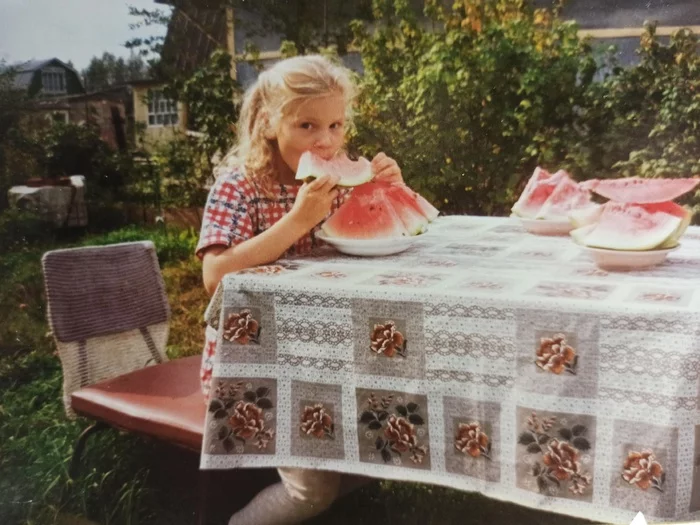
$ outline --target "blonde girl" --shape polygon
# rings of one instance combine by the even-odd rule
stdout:
[[[238,143],[224,158],[206,202],[199,242],[196,251],[203,264],[203,283],[209,294],[213,293],[223,276],[228,273],[274,261],[286,254],[304,254],[320,243],[314,236],[323,221],[341,205],[351,190],[337,189],[337,174],[326,174],[310,183],[301,184],[294,179],[300,156],[307,150],[329,160],[344,150],[346,128],[350,121],[355,89],[347,70],[320,56],[304,56],[282,60],[262,73],[244,95],[238,126]],[[326,510],[338,496],[365,480],[332,472],[279,468],[281,482],[266,488],[246,507],[231,517],[230,525],[275,525],[299,523]],[[380,152],[371,160],[376,181],[401,182],[402,176],[397,162]],[[216,348],[216,332],[208,326],[201,370],[202,389],[208,398],[214,354]]]

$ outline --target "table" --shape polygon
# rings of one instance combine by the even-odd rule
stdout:
[[[472,491],[535,508],[610,523],[630,523],[640,510],[649,522],[687,519],[700,516],[700,419],[698,413],[700,365],[700,228],[691,227],[663,266],[627,273],[602,271],[568,238],[528,235],[514,219],[459,216],[440,217],[409,251],[379,259],[345,256],[327,247],[311,255],[226,275],[207,309],[206,320],[218,333],[218,350],[201,457],[201,469],[283,466],[334,470],[383,478],[431,483]]]
[[[34,187],[23,185],[11,187],[8,191],[8,201],[12,207],[21,205],[26,208],[35,211],[58,227],[69,226],[74,227],[87,225],[87,210],[85,198],[85,177],[81,175],[74,175],[70,177],[71,186],[46,186]]]

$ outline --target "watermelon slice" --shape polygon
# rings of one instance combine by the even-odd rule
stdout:
[[[518,200],[513,206],[511,210],[515,215],[526,218],[534,218],[554,190],[559,181],[563,176],[563,172],[558,172],[552,175],[547,171],[539,167],[537,167],[528,181]]]
[[[421,195],[413,190],[405,184],[391,184],[389,188],[388,193],[392,201],[403,202],[410,205],[430,222],[431,222],[437,218],[439,214],[439,210],[436,208]]]
[[[596,224],[589,224],[576,229],[575,229],[570,232],[570,235],[576,243],[584,245],[586,244],[585,241],[586,236],[592,232],[596,228]]]
[[[344,154],[340,154],[330,160],[326,160],[306,150],[301,156],[298,165],[295,179],[308,181],[320,177],[325,174],[337,174],[340,178],[337,186],[348,187],[358,186],[370,181],[373,177],[372,167],[370,161],[361,156],[357,161],[353,161]]]
[[[605,204],[599,221],[591,231],[584,236],[582,242],[589,247],[628,251],[638,251],[655,249],[661,245],[678,230],[682,223],[681,218],[658,207],[624,203],[611,202]]]
[[[321,228],[329,237],[352,239],[387,239],[410,235],[388,198],[380,191],[365,191],[353,191],[349,198],[324,222]]]
[[[647,204],[643,206],[647,211],[654,212],[664,212],[675,216],[681,219],[681,222],[675,232],[665,240],[666,241],[659,246],[659,249],[672,248],[678,244],[680,239],[687,229],[691,222],[693,214],[690,209],[679,205],[671,201],[661,203]]]
[[[562,173],[560,180],[550,195],[535,216],[536,219],[555,219],[567,216],[573,210],[589,206],[591,202],[589,191],[582,188],[576,182],[571,179],[567,173],[562,170],[556,173]]]
[[[585,226],[597,223],[603,211],[603,207],[600,205],[595,203],[591,203],[587,206],[582,208],[574,209],[569,212],[569,219],[575,228],[581,228]]]
[[[395,184],[383,184],[383,193],[390,202],[401,219],[405,227],[410,235],[417,235],[426,231],[428,224],[432,219],[425,215],[422,208],[418,203],[417,199],[412,196],[407,186]],[[372,184],[370,183],[364,186]]]
[[[640,204],[653,203],[660,203],[673,200],[694,189],[700,182],[700,178],[686,178],[672,179],[668,178],[648,179],[637,177],[605,180],[593,179],[581,183],[583,187],[615,202]]]

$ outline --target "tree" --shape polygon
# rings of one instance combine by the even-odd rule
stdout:
[[[121,57],[117,58],[111,53],[106,52],[100,57],[93,57],[90,62],[87,68],[82,71],[83,80],[87,91],[98,91],[113,86],[123,84],[128,81],[137,80],[144,78],[148,75],[148,66],[140,56],[133,55],[126,60]]]

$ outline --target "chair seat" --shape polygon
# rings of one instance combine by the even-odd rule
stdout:
[[[101,421],[118,428],[162,439],[199,452],[202,443],[206,409],[199,378],[201,356],[191,356],[148,367],[79,389],[71,394],[71,405],[77,414]]]

